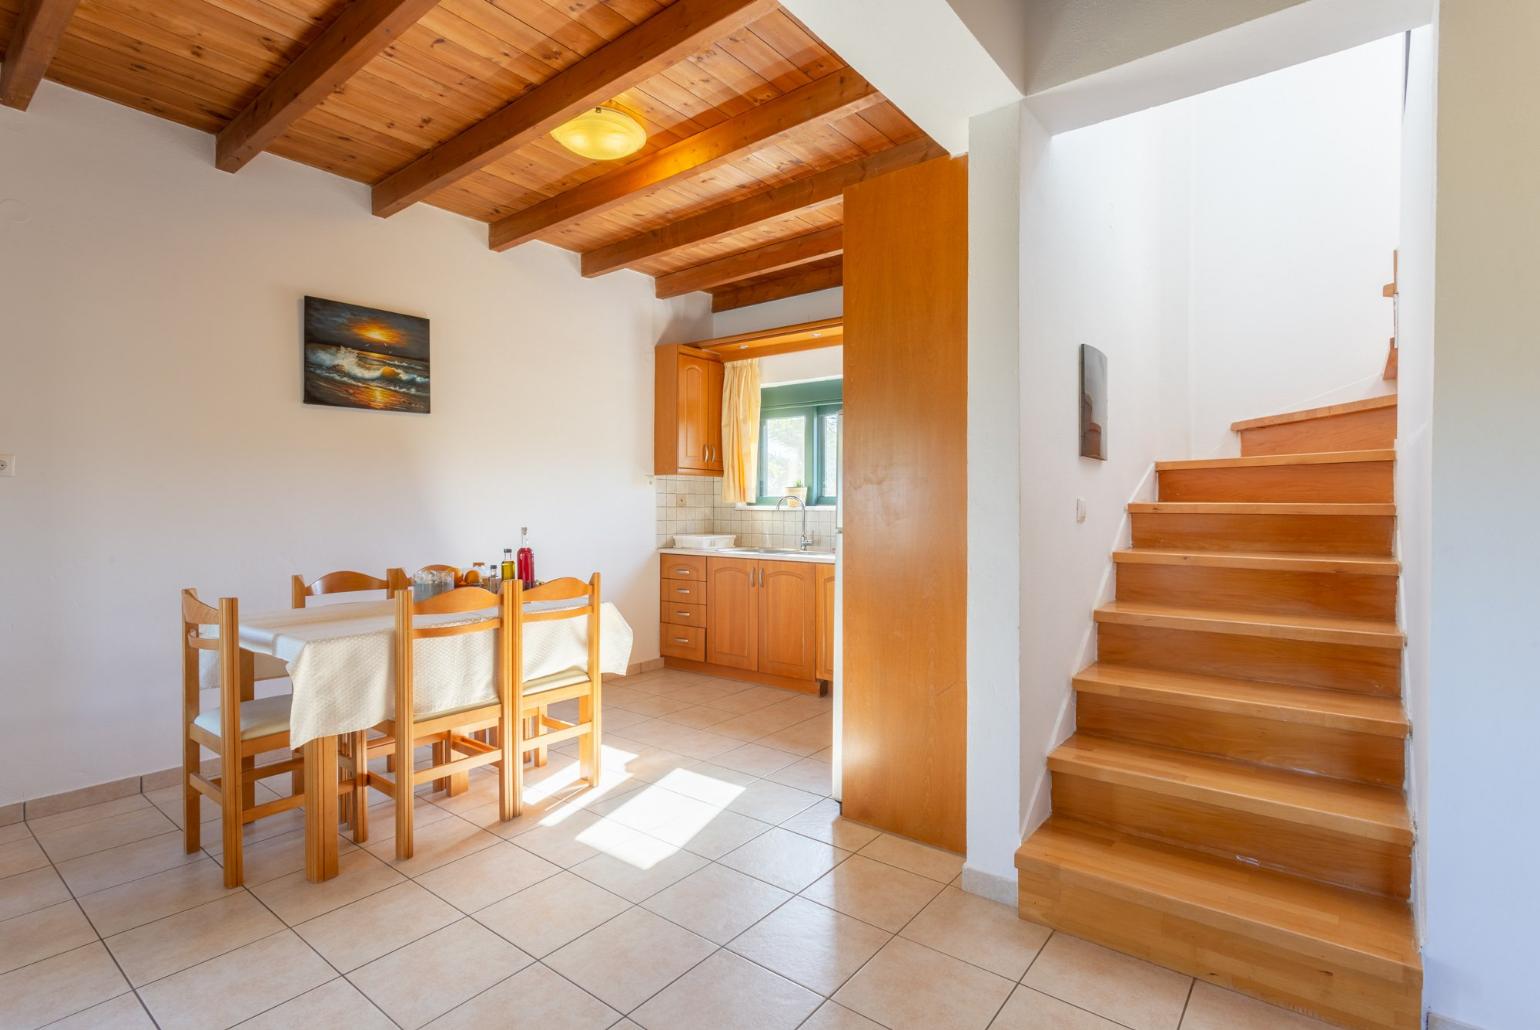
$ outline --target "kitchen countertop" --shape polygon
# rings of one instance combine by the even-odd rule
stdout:
[[[824,564],[834,564],[836,559],[834,551],[830,550],[812,549],[805,551],[786,551],[757,548],[733,548],[711,549],[666,547],[660,549],[660,554],[690,555],[712,557],[747,558],[758,558],[764,560],[775,560]]]

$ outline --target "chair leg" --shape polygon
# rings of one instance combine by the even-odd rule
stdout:
[[[304,793],[304,775],[302,767],[296,767],[291,774],[291,794],[297,796]],[[297,760],[302,759],[303,753],[301,748],[292,749],[291,757]]]
[[[243,775],[243,763],[237,758],[231,760],[233,756],[228,756],[221,760],[222,784],[223,788],[221,809],[222,821],[224,886],[228,888],[240,887],[243,882],[243,801],[244,794]]]
[[[537,737],[544,735],[544,721],[548,716],[548,706],[541,706],[536,721],[536,727]],[[535,763],[536,767],[545,767],[548,763],[548,746],[543,744],[537,749]]]
[[[592,695],[588,694],[579,699],[577,723],[589,725],[590,729],[579,738],[580,767],[580,776],[588,782],[590,786],[595,787],[599,784],[599,758],[598,741],[593,717],[594,707]]]
[[[242,775],[242,805],[246,808],[254,807],[256,803],[255,789],[256,781],[254,774],[256,766],[256,755],[243,757],[241,761]]]
[[[451,759],[451,752],[447,735],[434,741],[432,745],[432,761],[435,766],[440,766],[448,763]],[[433,791],[438,792],[452,793],[452,785],[450,777],[441,777],[433,780]]]
[[[368,763],[367,733],[360,731],[352,735],[351,748],[354,759],[354,782],[350,797],[351,813],[349,821],[352,828],[354,842],[361,845],[368,840],[368,800],[367,795]]]
[[[193,787],[192,776],[200,771],[200,749],[198,743],[184,737],[184,772],[182,784],[184,793],[184,844],[186,853],[191,854],[199,850],[201,846],[201,794]]]
[[[513,717],[503,728],[503,774],[507,782],[509,794],[508,803],[503,806],[508,813],[504,819],[517,818],[523,814],[525,721],[523,717]]]

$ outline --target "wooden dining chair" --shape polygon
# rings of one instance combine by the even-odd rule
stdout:
[[[208,797],[222,808],[224,886],[239,887],[243,881],[243,825],[303,805],[302,758],[290,748],[290,694],[254,699],[255,653],[238,647],[238,599],[221,597],[217,608],[202,602],[192,588],[181,592],[182,648],[183,652],[184,842],[188,854],[201,848],[201,797]],[[220,705],[201,712],[199,651],[218,653]],[[289,796],[256,805],[253,788],[258,780],[285,774],[294,775],[297,786]],[[203,774],[200,747],[214,752],[219,758],[219,774],[211,778]],[[290,750],[290,759],[256,765],[256,756],[272,750]],[[217,626],[217,635],[203,635],[202,627]]]
[[[601,769],[602,676],[600,666],[601,579],[596,571],[587,583],[572,577],[555,580],[527,590],[516,580],[512,581],[514,622],[512,675],[516,694],[520,699],[519,717],[514,722],[516,760],[502,769],[514,799],[514,818],[522,814],[524,756],[530,752],[542,754],[551,746],[579,736],[580,776],[592,786],[598,786]],[[584,665],[531,680],[524,679],[524,630],[528,623],[586,618],[587,659]],[[573,698],[578,701],[577,719],[569,722],[549,716],[550,706]],[[550,602],[558,606],[530,612],[527,605]]]
[[[388,568],[384,578],[349,570],[330,572],[308,583],[298,574],[291,576],[291,593],[292,607],[298,609],[306,607],[310,598],[328,595],[383,590],[389,597],[409,585],[406,575],[401,568]]]
[[[500,819],[512,819],[516,804],[508,771],[513,765],[515,734],[504,729],[517,719],[512,676],[515,619],[513,615],[514,583],[507,583],[497,596],[480,587],[463,587],[417,602],[409,590],[396,594],[395,715],[375,727],[393,741],[397,756],[394,773],[365,772],[362,783],[395,798],[396,858],[403,860],[413,857],[413,795],[417,785],[463,775],[480,766],[496,764],[504,771],[499,779]],[[422,640],[480,633],[492,634],[495,651],[494,694],[486,700],[444,712],[418,713],[414,672],[415,643]],[[416,624],[418,617],[482,613],[495,608],[496,616],[425,625]],[[423,743],[433,744],[429,766],[416,770],[413,749]],[[497,729],[499,745],[488,744],[472,735],[487,728]],[[355,798],[354,809],[366,802]]]

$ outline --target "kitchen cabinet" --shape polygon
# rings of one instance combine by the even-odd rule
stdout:
[[[759,672],[796,679],[813,679],[815,675],[816,653],[816,566],[805,562],[761,561],[759,565],[758,587]]]
[[[834,660],[835,571],[832,565],[818,565],[816,575],[816,667],[815,674],[818,679],[832,683]]]
[[[761,606],[758,580],[762,563],[754,559],[722,558],[708,558],[707,589],[711,601],[707,606],[707,660],[713,664],[744,670],[757,670],[759,666]]]
[[[657,347],[655,355],[655,452],[654,473],[661,475],[721,475],[723,468],[721,445],[721,423],[724,370],[721,359],[711,352],[677,344]]]

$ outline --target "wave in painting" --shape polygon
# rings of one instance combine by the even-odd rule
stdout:
[[[307,402],[339,406],[364,407],[381,410],[425,413],[429,411],[429,378],[427,361],[362,350],[340,345],[307,343],[305,349],[305,393]]]

